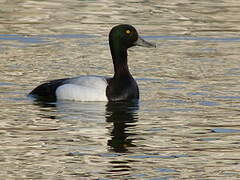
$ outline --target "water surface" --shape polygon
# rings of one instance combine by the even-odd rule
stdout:
[[[192,0],[180,1],[134,1],[130,0],[120,1],[81,1],[73,0],[66,2],[61,0],[47,1],[12,0],[0,3],[1,7],[0,24],[0,102],[2,106],[0,110],[0,146],[1,168],[0,172],[2,179],[159,179],[240,179],[239,149],[240,127],[239,116],[240,103],[239,28],[239,13],[240,1],[214,1],[206,0],[198,2]],[[133,24],[144,38],[157,44],[157,49],[150,49],[135,47],[129,50],[129,66],[139,85],[141,98],[140,103],[71,102],[63,102],[44,104],[30,100],[26,96],[34,87],[47,80],[89,74],[111,76],[113,72],[107,39],[111,27],[120,23]]]

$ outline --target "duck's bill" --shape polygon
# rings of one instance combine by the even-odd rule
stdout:
[[[156,44],[151,43],[145,40],[139,36],[137,41],[135,43],[136,46],[150,47],[155,47],[156,49]]]

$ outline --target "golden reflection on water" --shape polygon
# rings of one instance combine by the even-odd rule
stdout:
[[[0,102],[2,106],[0,110],[0,140],[1,178],[6,179],[71,179],[75,178],[88,179],[100,178],[111,179],[152,179],[156,178],[175,179],[239,179],[239,106],[239,86],[240,82],[239,51],[239,2],[235,0],[227,1],[214,1],[206,0],[199,2],[189,0],[183,1],[104,1],[62,1],[12,0],[10,1],[1,1],[0,20]],[[140,87],[141,99],[139,104],[114,105],[103,103],[62,102],[55,104],[40,104],[27,99],[26,95],[35,86],[46,80],[90,74],[112,76],[112,65],[107,41],[108,33],[112,26],[120,23],[133,24],[145,38],[158,44],[156,49],[132,48],[129,52],[129,66]]]

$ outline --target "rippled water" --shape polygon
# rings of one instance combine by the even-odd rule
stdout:
[[[240,110],[240,68],[239,64],[240,54],[240,25],[239,14],[240,2],[236,0],[225,1],[207,0],[200,1],[188,0],[180,1],[110,1],[78,0],[62,1],[13,0],[9,1],[0,1],[0,104],[0,121],[0,173],[2,179],[149,179],[240,179],[240,123],[239,118]],[[119,23],[133,24],[144,38],[157,44],[157,49],[148,49],[136,47],[129,50],[129,66],[139,85],[141,97],[139,104],[90,102],[62,102],[50,104],[43,104],[30,100],[26,96],[33,88],[46,80],[90,74],[111,76],[113,72],[107,39],[110,28]]]

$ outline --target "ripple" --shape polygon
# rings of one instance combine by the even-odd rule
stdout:
[[[153,128],[155,127],[152,128],[145,131],[156,132],[167,130],[163,128]]]
[[[168,100],[163,101],[166,102],[178,104],[185,104],[188,102],[180,99],[170,99]]]
[[[233,37],[221,38],[205,37],[200,37],[184,36],[161,36],[155,35],[157,36],[144,36],[144,38],[154,39],[171,40],[185,40],[183,41],[190,40],[194,40],[205,41],[209,41],[226,42],[238,42],[240,41],[240,37]]]
[[[210,141],[215,141],[220,139],[216,138],[199,138],[201,139],[197,139],[197,141],[207,141],[205,142]]]
[[[165,84],[189,84],[189,82],[182,81],[170,80],[171,81],[166,81]]]
[[[166,180],[176,178],[175,176],[165,176],[165,177],[151,178],[149,179],[152,180]]]
[[[83,34],[60,34],[56,35],[41,35],[36,37],[43,38],[48,38],[63,39],[72,39],[87,38],[92,38],[99,37],[95,35]]]
[[[178,172],[176,170],[167,168],[156,168],[155,170],[159,172]]]
[[[214,128],[216,129],[212,129],[211,132],[218,133],[239,133],[240,131],[240,130],[236,129],[232,129],[220,128]]]
[[[21,43],[26,43],[37,44],[42,43],[46,43],[49,41],[44,40],[39,37],[33,37],[18,35],[13,35],[15,34],[10,35],[0,34],[0,40],[3,41],[17,41]]]
[[[160,108],[159,111],[170,112],[184,112],[197,111],[196,109],[192,108]]]
[[[190,92],[192,93],[187,93],[188,96],[203,95],[205,96],[208,95],[208,93],[198,92]]]
[[[27,36],[21,35],[9,34],[11,35],[0,34],[0,41],[10,41],[17,42],[25,44],[44,44],[49,43],[49,39],[77,39],[88,38],[92,38],[97,37],[96,35],[80,34],[65,34],[49,35],[45,35]],[[1,43],[0,45],[3,46],[13,46],[11,45]]]
[[[214,98],[227,99],[236,99],[236,100],[240,99],[240,96],[215,96]]]
[[[200,100],[199,105],[208,106],[219,106],[220,104],[216,102],[210,101],[201,101]]]
[[[187,89],[184,87],[167,87],[165,88],[161,88],[159,89],[166,90],[178,90]]]
[[[127,156],[130,158],[142,159],[149,158],[156,158],[169,159],[178,158],[187,157],[191,157],[187,155],[176,155],[168,156],[154,155],[134,155],[132,156]]]
[[[206,62],[210,62],[217,61],[217,59],[203,58],[199,58],[195,59],[195,58],[190,60],[195,61]]]

